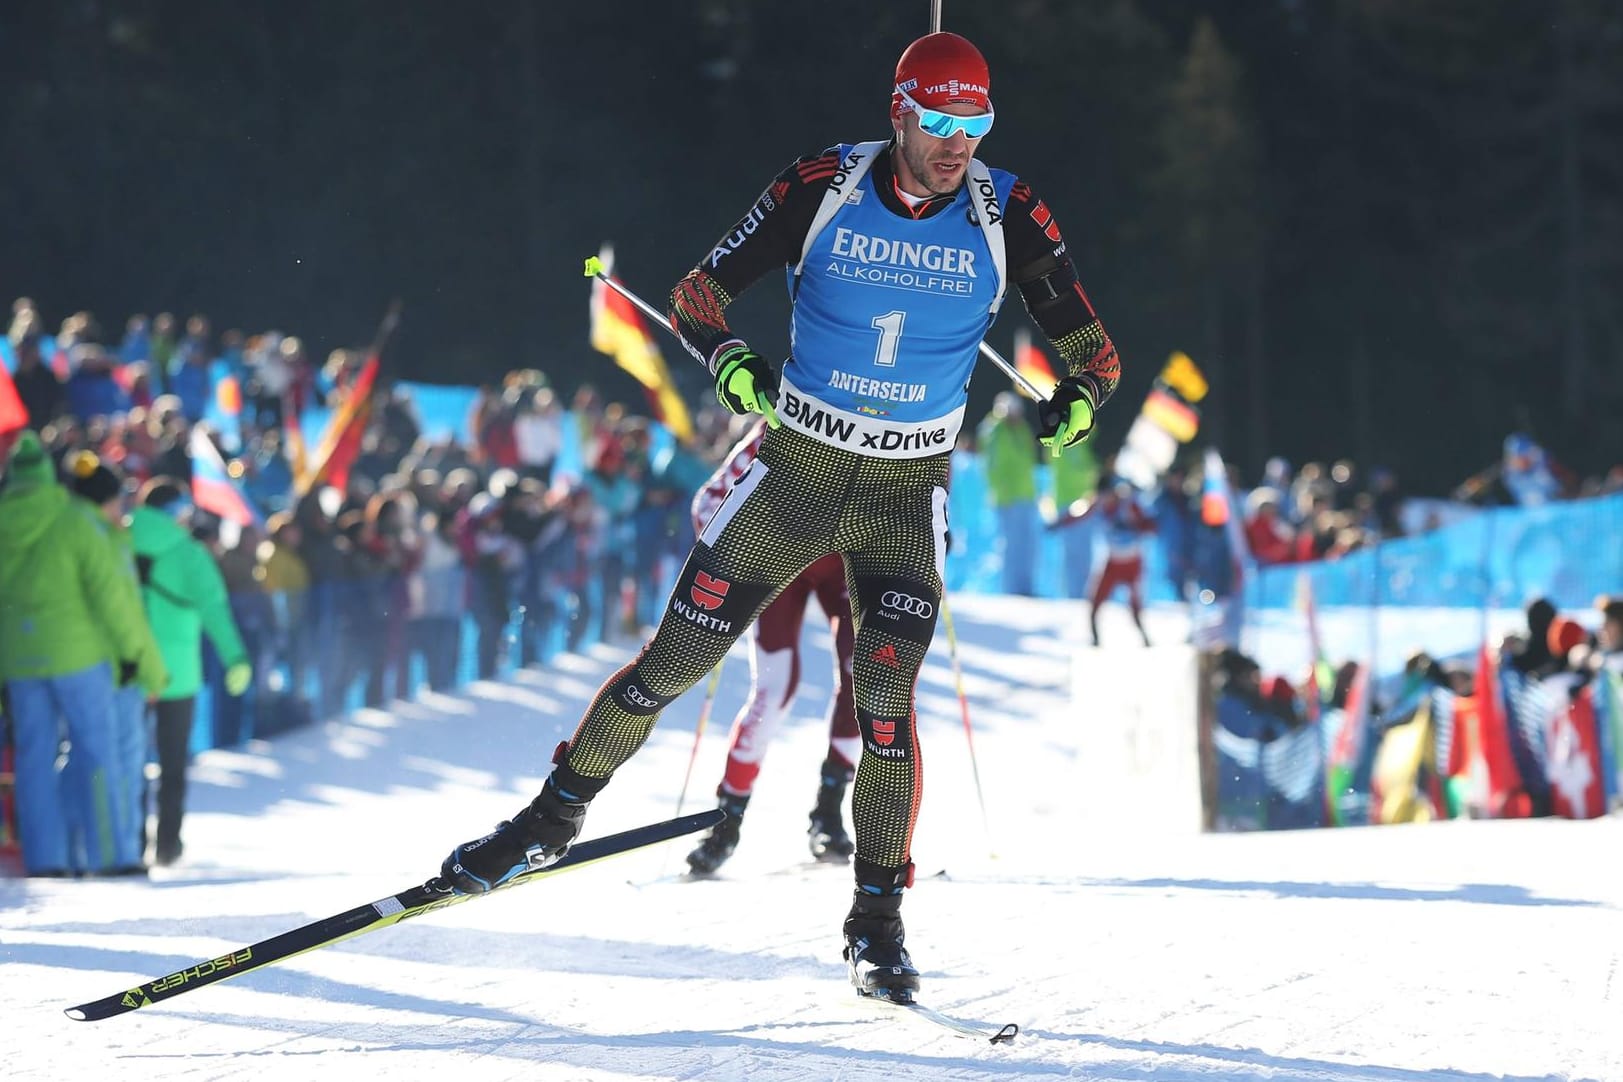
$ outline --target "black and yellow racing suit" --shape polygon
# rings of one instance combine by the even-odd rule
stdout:
[[[855,622],[854,687],[864,750],[852,793],[859,876],[905,877],[923,782],[913,703],[915,684],[933,634],[943,592],[950,447],[916,457],[878,457],[819,435],[812,425],[787,425],[767,432],[754,467],[740,478],[703,531],[675,586],[656,632],[638,656],[600,689],[569,745],[565,765],[576,788],[592,793],[643,744],[662,709],[707,674],[772,597],[812,562],[831,551],[844,555]],[[669,318],[691,353],[710,365],[721,346],[737,340],[723,317],[731,300],[767,274],[800,262],[811,221],[840,163],[838,148],[793,163],[775,178],[750,211],[672,291]],[[1002,218],[1008,282],[1098,407],[1113,393],[1120,372],[1116,354],[1083,292],[1052,214],[1022,181],[1011,190]],[[870,189],[889,213],[921,220],[966,205],[967,193],[935,197],[915,209],[897,195],[887,147],[872,165]]]

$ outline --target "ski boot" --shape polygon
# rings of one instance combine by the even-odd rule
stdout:
[[[816,860],[833,863],[847,863],[855,851],[855,844],[845,828],[842,811],[847,787],[853,776],[852,768],[829,758],[823,764],[815,806],[810,815],[808,838],[811,854]]]
[[[564,765],[558,766],[530,805],[486,836],[455,848],[442,864],[441,878],[455,894],[480,894],[494,890],[525,871],[547,867],[561,859],[580,832],[590,801],[608,779],[586,779]],[[561,745],[557,759],[561,764],[568,748]]]
[[[912,867],[910,863],[899,869],[884,868],[857,858],[858,883],[852,907],[843,925],[845,944],[843,952],[851,982],[860,995],[886,998],[903,1003],[911,1002],[920,985],[919,974],[904,946],[905,932],[899,911],[904,887],[911,884]]]
[[[732,855],[738,843],[742,817],[749,801],[749,796],[739,796],[718,792],[719,807],[727,817],[711,829],[697,846],[685,857],[693,877],[711,876]]]

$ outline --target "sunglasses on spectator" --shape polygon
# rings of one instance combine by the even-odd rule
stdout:
[[[994,111],[968,116],[960,116],[923,107],[898,87],[896,91],[905,105],[918,116],[920,130],[926,134],[939,139],[946,139],[961,131],[970,139],[981,139],[991,130],[994,119]]]

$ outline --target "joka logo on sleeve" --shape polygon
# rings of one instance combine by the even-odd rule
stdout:
[[[694,585],[690,588],[690,596],[695,604],[706,611],[714,611],[724,602],[731,585],[727,580],[720,579],[701,571],[696,574]]]

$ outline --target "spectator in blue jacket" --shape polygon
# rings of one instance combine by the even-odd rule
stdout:
[[[127,394],[114,377],[114,361],[100,345],[81,344],[74,347],[70,355],[72,371],[67,383],[67,394],[70,410],[82,423],[98,417],[105,418],[124,413],[131,406]]]

